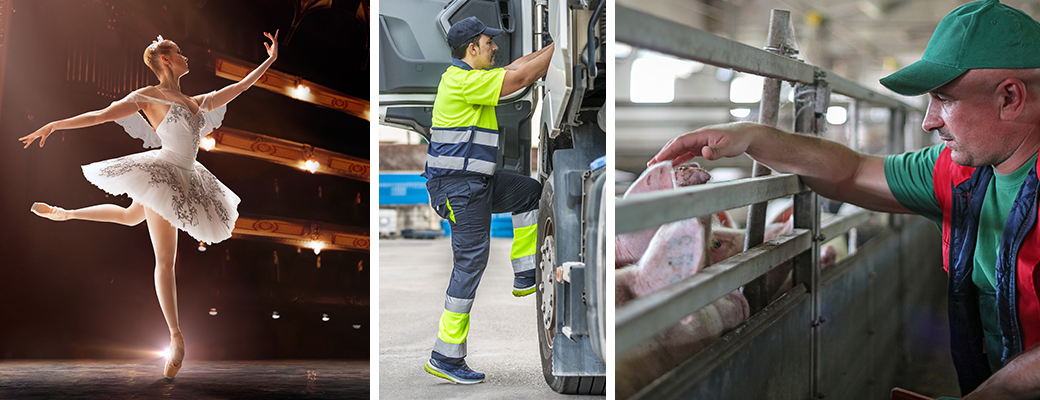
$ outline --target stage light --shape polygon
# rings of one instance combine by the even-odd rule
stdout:
[[[359,324],[355,324],[351,326],[356,330],[361,328],[361,325]]]
[[[199,244],[198,251],[203,252],[207,251],[207,247],[203,241],[200,241]]]
[[[280,318],[279,312],[275,311],[272,314],[272,319],[276,319],[276,320]]]
[[[211,308],[209,311],[209,315],[214,316],[216,316],[218,313],[216,308]]]
[[[169,359],[169,351],[168,349],[166,350],[158,351],[157,354],[160,358]]]
[[[318,241],[309,241],[306,246],[309,248],[313,249],[313,250],[315,254],[316,255],[320,254],[320,252],[325,246],[324,242]]]
[[[215,146],[216,142],[215,139],[209,136],[208,136],[201,138],[200,144],[200,148],[204,149],[204,150],[208,151],[212,150]]]
[[[322,321],[327,322],[330,320],[328,314],[323,314]]]
[[[310,92],[310,88],[301,84],[297,84],[294,88],[290,89],[291,97],[298,99],[309,99]]]
[[[309,159],[305,162],[304,169],[312,173],[316,172],[320,165],[318,162],[312,159]]]

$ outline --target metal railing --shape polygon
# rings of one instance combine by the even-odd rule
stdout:
[[[794,230],[763,244],[749,243],[752,247],[743,252],[647,296],[633,300],[615,311],[615,351],[618,357],[674,325],[686,316],[737,289],[754,282],[767,272],[788,260],[794,259],[794,286],[812,295],[812,320],[819,319],[819,304],[815,294],[820,288],[820,244],[868,221],[874,213],[866,210],[840,216],[821,225],[818,196],[807,188],[796,175],[780,174],[629,196],[618,200],[615,208],[616,234],[633,232],[680,220],[702,216],[791,195],[795,197]],[[852,81],[792,58],[757,48],[623,6],[616,5],[616,40],[636,47],[716,66],[818,88],[825,98],[796,99],[795,131],[814,133],[822,124],[818,110],[812,115],[816,102],[829,101],[829,91],[851,97],[853,107],[862,102],[889,108],[890,114],[888,151],[895,152],[903,151],[902,133],[908,113],[925,113],[921,109],[897,99],[883,95]],[[819,337],[813,332],[813,391],[819,376]],[[774,126],[778,89],[772,93],[766,88],[761,103],[762,110],[772,107]],[[748,222],[749,237],[754,226],[760,231],[764,226],[764,218]],[[766,305],[748,295],[753,314]],[[858,112],[850,118],[853,125],[858,124]]]

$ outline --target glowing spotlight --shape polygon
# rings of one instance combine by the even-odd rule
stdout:
[[[290,89],[290,93],[291,97],[298,99],[303,99],[309,97],[310,91],[309,87],[305,86],[299,83],[296,87]]]
[[[218,313],[216,308],[211,308],[209,311],[209,315],[214,316],[216,316]]]
[[[361,325],[359,324],[355,324],[351,326],[356,330],[361,328]]]
[[[315,254],[316,255],[320,254],[320,252],[325,246],[324,242],[318,241],[309,241],[306,246],[309,248],[313,249],[313,250]]]
[[[272,319],[276,319],[276,320],[280,318],[279,312],[275,311],[272,314]]]
[[[212,150],[215,146],[216,142],[215,139],[209,136],[208,136],[201,138],[200,144],[200,148],[204,149],[204,150],[208,151]]]
[[[160,358],[169,359],[169,350],[167,349],[168,350],[157,351],[157,354]]]
[[[316,172],[320,165],[318,162],[312,159],[308,159],[305,163],[304,169],[309,170],[312,174]]]
[[[330,320],[328,314],[323,314],[322,321],[327,322]]]
[[[203,252],[207,251],[207,247],[203,241],[200,241],[199,244],[198,251]]]

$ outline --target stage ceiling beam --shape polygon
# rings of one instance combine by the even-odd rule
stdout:
[[[288,140],[231,128],[221,127],[216,129],[200,142],[200,148],[210,152],[238,154],[317,173],[333,175],[370,183],[370,162],[366,160]]]
[[[349,95],[304,79],[300,77],[271,69],[268,69],[265,73],[254,85],[296,99],[343,112],[370,122],[370,101]],[[240,81],[258,65],[214,52],[213,56],[216,76],[236,81]]]
[[[276,217],[253,215],[240,215],[236,222],[231,238],[240,239],[258,240],[285,244],[315,250],[316,253],[328,250],[340,250],[366,252],[370,252],[370,233],[366,230],[327,223]]]

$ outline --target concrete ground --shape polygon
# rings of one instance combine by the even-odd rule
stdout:
[[[51,399],[58,398],[81,399],[224,399],[239,398],[262,399],[330,399],[369,398],[371,394],[369,361],[209,361],[185,362],[184,367],[172,381],[162,377],[163,362],[156,360],[85,361],[81,360],[2,360],[0,364],[0,399]]]
[[[491,242],[490,261],[481,281],[471,313],[467,363],[473,370],[487,374],[486,382],[474,385],[457,385],[425,373],[423,366],[430,356],[443,306],[444,297],[452,266],[450,239],[443,238],[433,240],[381,239],[379,243],[380,326],[379,331],[379,398],[384,399],[463,399],[602,398],[602,396],[576,396],[560,395],[549,388],[543,378],[538,344],[535,294],[517,299],[511,293],[513,275],[509,260],[511,239],[493,238]]]

